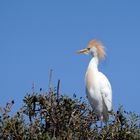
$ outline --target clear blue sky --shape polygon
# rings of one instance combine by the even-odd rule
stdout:
[[[49,69],[53,68],[54,86],[57,82],[57,79],[61,79],[61,92],[71,97],[73,93],[74,93],[85,98],[84,78],[85,73],[90,57],[83,55],[76,55],[76,50],[86,47],[88,41],[95,38],[102,41],[107,51],[107,55],[106,60],[101,63],[100,70],[108,76],[112,85],[113,91],[113,105],[115,109],[121,104],[123,104],[126,110],[134,111],[140,114],[139,106],[140,106],[140,52],[140,1],[138,0],[134,1],[120,0],[115,1],[111,0],[106,1],[92,0],[83,1],[79,0],[70,0],[72,1],[60,0],[53,1],[45,0],[40,1],[32,0],[26,0],[22,1],[17,0],[13,1],[0,1],[0,106],[4,106],[7,101],[14,99],[15,103],[14,108],[18,109],[22,103],[22,99],[26,93],[31,91],[32,83],[35,82],[37,92],[41,86],[45,92],[48,88],[48,81]]]

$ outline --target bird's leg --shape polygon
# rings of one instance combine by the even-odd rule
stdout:
[[[103,125],[103,121],[101,119],[101,124],[100,128],[102,129]]]

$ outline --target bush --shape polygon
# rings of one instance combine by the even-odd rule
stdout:
[[[65,96],[59,94],[59,90],[55,91],[50,90],[49,93],[35,93],[34,91],[30,94],[26,95],[23,100],[24,106],[14,115],[9,115],[11,111],[12,106],[15,102],[8,103],[4,108],[0,108],[0,139],[7,140],[7,139],[12,140],[95,140],[136,140],[140,139],[140,131],[139,116],[132,112],[126,112],[123,107],[119,107],[118,111],[111,113],[109,121],[105,124],[101,125],[101,123],[96,116],[95,112],[91,110],[88,104],[80,98],[78,100],[75,94],[72,98]]]

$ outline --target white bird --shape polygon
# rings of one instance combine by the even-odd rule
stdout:
[[[97,115],[101,121],[107,122],[109,117],[108,112],[112,110],[112,90],[111,85],[109,81],[105,75],[101,72],[98,69],[98,65],[100,60],[105,57],[105,51],[103,46],[100,42],[95,40],[91,40],[89,43],[87,48],[82,50],[78,51],[78,53],[86,53],[91,54],[92,58],[88,66],[85,77],[86,89],[87,97],[89,101],[90,104],[95,111]]]

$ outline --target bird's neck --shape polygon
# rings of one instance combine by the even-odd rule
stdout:
[[[93,69],[94,71],[98,71],[98,65],[99,61],[98,57],[92,57],[92,58],[89,63],[88,69]]]

